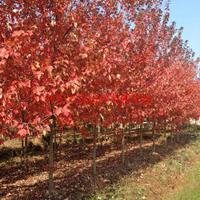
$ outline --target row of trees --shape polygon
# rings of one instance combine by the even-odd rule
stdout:
[[[199,114],[199,82],[196,78],[196,67],[199,60],[194,58],[194,54],[182,37],[182,29],[177,29],[174,22],[169,24],[169,4],[160,0],[108,0],[46,0],[42,1],[38,0],[27,1],[23,0],[12,1],[8,0],[0,0],[0,116],[1,142],[7,138],[24,137],[31,134],[40,135],[43,130],[50,131],[50,191],[53,191],[53,137],[56,133],[58,126],[61,130],[66,125],[73,128],[78,128],[83,135],[91,134],[94,138],[94,145],[100,128],[121,128],[122,144],[124,143],[124,129],[130,125],[139,126],[146,122],[152,125],[154,131],[154,126],[169,125],[175,130],[191,118],[197,118]],[[94,150],[94,164],[96,158]],[[90,123],[90,129],[86,128]]]

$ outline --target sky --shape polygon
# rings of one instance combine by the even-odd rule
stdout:
[[[171,21],[175,21],[176,23],[177,28],[183,27],[184,28],[183,33],[183,37],[184,39],[189,41],[189,46],[193,49],[196,54],[196,58],[200,56],[200,0],[171,0],[170,11],[171,9],[171,15],[170,19]]]

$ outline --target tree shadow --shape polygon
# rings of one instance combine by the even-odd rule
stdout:
[[[97,176],[95,180],[95,188],[94,186],[94,182],[90,160],[91,156],[91,149],[90,147],[86,153],[82,153],[79,146],[73,153],[70,152],[70,148],[63,154],[55,160],[55,165],[57,168],[54,181],[56,190],[60,191],[55,199],[82,200],[87,199],[97,191],[101,190],[108,186],[116,183],[124,176],[133,173],[137,173],[142,170],[159,162],[178,149],[183,147],[191,142],[196,140],[198,136],[195,134],[189,134],[185,133],[180,135],[180,139],[179,142],[172,142],[167,145],[163,142],[156,145],[156,154],[152,154],[152,144],[149,140],[145,140],[142,156],[138,147],[138,143],[134,140],[127,144],[129,150],[125,152],[126,162],[126,166],[122,167],[121,160],[120,147],[112,148],[110,144],[97,149]],[[15,171],[20,169],[13,168],[0,170],[0,181],[3,174],[7,174],[3,182],[3,186],[0,191],[1,198],[26,200],[27,199],[35,199],[36,196],[38,200],[44,200],[46,197],[46,192],[48,188],[48,180],[39,181],[33,184],[24,184],[16,186],[13,184],[17,180],[22,180],[35,174],[43,172],[43,168],[47,163],[46,159],[36,162],[30,162],[29,166],[34,168],[30,172],[26,173],[22,172],[12,180],[8,180],[16,173],[9,170]],[[0,184],[2,184],[1,180]]]
[[[12,152],[21,152],[21,148],[14,149],[15,151],[11,148],[7,147],[3,149],[3,154],[4,156],[0,158],[0,161],[6,164],[1,168],[0,173],[0,177],[1,183],[7,184],[11,184],[17,181],[22,180],[39,173],[44,172],[48,170],[48,151],[34,151],[28,150],[28,162],[13,162],[11,156],[12,158]],[[61,155],[58,148],[55,157],[54,155],[55,162],[59,162],[60,160],[64,160],[67,162],[77,162],[81,160],[91,160],[91,153],[93,147],[91,143],[89,143],[84,145],[80,144],[62,144],[61,151]],[[113,143],[107,143],[98,146],[96,154],[97,154],[97,157],[105,156],[108,152],[109,153],[113,151],[118,151],[122,148],[120,143],[111,144]],[[128,145],[131,146],[137,145],[139,140],[139,136],[128,137]],[[146,143],[151,141],[151,137],[144,134],[144,140]],[[40,159],[38,160],[32,159],[32,157],[37,155]],[[157,134],[157,139],[159,136]]]

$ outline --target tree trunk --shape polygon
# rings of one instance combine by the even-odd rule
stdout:
[[[55,156],[54,156],[57,160],[58,154],[58,145],[57,138],[58,140],[57,136],[57,132],[54,131],[54,135],[53,133],[54,137],[53,148],[54,150],[53,151]]]
[[[121,151],[122,149],[121,153],[122,161],[122,166],[126,165],[125,164],[125,137],[124,130],[122,130],[122,138],[121,143],[122,148]]]
[[[155,152],[155,124],[154,122],[152,129],[152,133],[153,147],[153,152]]]
[[[24,156],[24,139],[22,137],[21,142],[21,157],[20,155],[21,159],[21,163],[22,165],[24,158],[23,160]]]
[[[25,166],[27,170],[28,168],[28,137],[26,134],[25,141],[25,145],[24,152],[25,162]]]
[[[73,132],[73,144],[77,144],[76,135],[76,129],[74,127]]]
[[[59,146],[63,145],[62,144],[62,133],[60,131],[59,138]]]
[[[61,156],[62,146],[62,133],[60,131],[59,138],[59,156]]]
[[[176,139],[179,144],[180,140],[180,133],[178,133],[180,132],[176,133]]]
[[[92,162],[93,172],[94,184],[95,186],[95,184],[96,180],[95,182],[96,178],[96,138],[97,140],[96,136],[97,138],[96,133],[96,129],[93,134],[93,164]]]
[[[101,131],[100,141],[100,145],[102,149],[103,147],[104,135],[103,136],[104,132],[103,130],[98,130]]]
[[[165,145],[167,145],[167,126],[168,125],[164,124],[164,133]]]
[[[53,121],[51,125],[51,129],[49,141],[49,194],[52,196],[54,193],[54,184],[53,180],[54,178],[53,179],[54,165],[54,146],[53,141],[54,143],[53,139],[54,141],[54,135],[56,135],[56,121],[55,116],[52,116]]]
[[[97,134],[98,139],[96,140],[98,140],[98,144],[100,144],[100,148],[102,149],[103,148],[102,137],[103,132],[102,134],[101,129],[100,125],[99,124],[98,127],[98,136]]]
[[[170,138],[171,144],[173,141],[173,127],[171,125],[171,129]]]
[[[53,145],[53,134],[51,131],[50,135],[49,148],[49,194],[52,195],[53,193],[54,188],[53,179],[53,173],[54,161],[53,148],[54,150]]]
[[[139,124],[138,129],[140,140],[140,144],[139,142],[140,146],[140,155],[142,155],[143,151],[143,139],[142,126],[140,125]]]

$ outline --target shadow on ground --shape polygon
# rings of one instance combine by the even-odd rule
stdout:
[[[59,192],[55,199],[80,200],[88,199],[95,192],[115,183],[122,177],[131,173],[135,173],[159,162],[176,150],[183,147],[191,142],[196,140],[198,136],[193,133],[190,134],[184,133],[180,135],[179,142],[172,141],[168,141],[168,146],[164,141],[156,145],[156,154],[152,154],[152,142],[148,139],[145,140],[142,156],[138,147],[138,143],[134,140],[127,144],[128,151],[126,153],[126,166],[122,167],[121,162],[120,146],[118,146],[113,150],[112,145],[105,145],[97,150],[98,159],[97,160],[97,168],[96,187],[93,186],[93,178],[90,159],[91,159],[91,149],[90,147],[86,150],[78,145],[68,147],[62,146],[62,154],[56,158],[55,164],[56,168],[55,179],[55,187]],[[34,181],[27,183],[22,181],[24,180],[37,175],[47,170],[48,164],[47,158],[39,161],[29,161],[28,168],[26,171],[24,166],[4,166],[0,171],[0,194],[2,199],[17,200],[30,200],[34,199],[41,200],[47,199],[46,197],[48,186],[48,181],[45,179],[37,180],[35,184]],[[20,179],[23,183],[22,184],[18,183]]]

